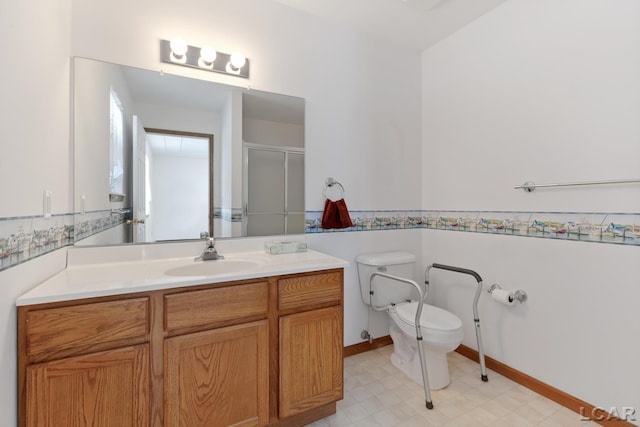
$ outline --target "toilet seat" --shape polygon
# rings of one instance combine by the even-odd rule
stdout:
[[[420,320],[421,330],[426,340],[432,342],[450,342],[462,339],[462,321],[456,315],[438,307],[424,303]],[[398,304],[390,308],[389,313],[401,330],[410,336],[415,336],[416,332],[415,317],[418,304],[417,300],[408,303]]]

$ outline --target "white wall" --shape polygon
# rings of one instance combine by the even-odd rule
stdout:
[[[637,178],[640,167],[640,78],[640,3],[635,0],[540,0],[512,0],[423,53],[423,122],[425,147],[424,156],[423,205],[431,209],[478,209],[640,212],[640,195],[637,185],[590,187],[536,191],[530,194],[511,188],[528,180],[543,183],[603,180],[621,178]]]
[[[210,111],[204,111],[161,105],[142,103],[135,103],[135,112],[142,121],[144,127],[166,130],[180,131],[219,135],[220,131],[221,123],[220,115]]]
[[[42,215],[42,190],[50,190],[52,194],[52,213],[64,213],[72,211],[72,180],[70,172],[69,117],[70,59],[70,0],[36,0],[32,2],[3,2],[0,20],[3,36],[0,40],[0,49],[10,60],[3,64],[0,85],[3,100],[0,104],[0,186],[0,217]],[[64,268],[66,251],[64,249],[0,272],[0,317],[2,324],[0,335],[0,411],[4,425],[15,425],[17,416],[16,371],[17,337],[15,299],[34,286]]]
[[[423,207],[429,209],[640,212],[639,185],[543,189],[528,194],[511,188],[528,180],[544,183],[640,177],[640,2],[633,0],[511,0],[423,53]],[[496,282],[508,289],[525,289],[530,299],[522,306],[504,307],[483,296],[480,313],[487,355],[597,406],[640,406],[640,393],[636,382],[640,376],[637,302],[640,298],[637,282],[639,247],[428,230],[424,234],[424,260],[476,269],[484,278],[486,286]],[[466,345],[476,348],[471,316],[473,281],[442,272],[435,275],[433,299],[465,319]]]
[[[71,193],[69,143],[70,33],[70,0],[62,0],[54,2],[37,0],[28,5],[18,2],[3,5],[0,21],[3,32],[0,48],[10,61],[3,65],[0,86],[3,100],[0,104],[0,183],[0,217],[24,216],[42,214],[43,189],[50,190],[52,194],[52,213],[71,213]]]
[[[209,204],[209,169],[208,158],[161,155],[153,155],[153,168],[150,175],[152,199],[153,231],[155,240],[198,239],[201,232],[208,230]],[[186,187],[189,191],[185,192]]]
[[[304,126],[293,124],[247,118],[243,118],[243,140],[246,142],[278,146],[299,147],[304,147]]]

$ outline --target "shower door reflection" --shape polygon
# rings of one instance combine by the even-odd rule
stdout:
[[[269,146],[244,143],[244,172],[245,178],[243,227],[245,236],[296,234],[304,232],[304,151],[298,148]]]

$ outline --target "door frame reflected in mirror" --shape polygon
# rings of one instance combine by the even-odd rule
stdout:
[[[208,229],[203,231],[207,231],[210,236],[214,236],[214,135],[210,134],[193,132],[154,128],[145,128],[145,131],[149,134],[158,134],[176,136],[180,137],[199,138],[206,139],[208,142],[208,223]],[[194,239],[199,236],[184,236],[183,239]]]

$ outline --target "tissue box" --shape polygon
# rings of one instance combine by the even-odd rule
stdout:
[[[265,252],[272,255],[292,253],[299,252],[304,252],[307,250],[307,246],[305,242],[289,241],[291,242],[269,242],[265,243]]]

